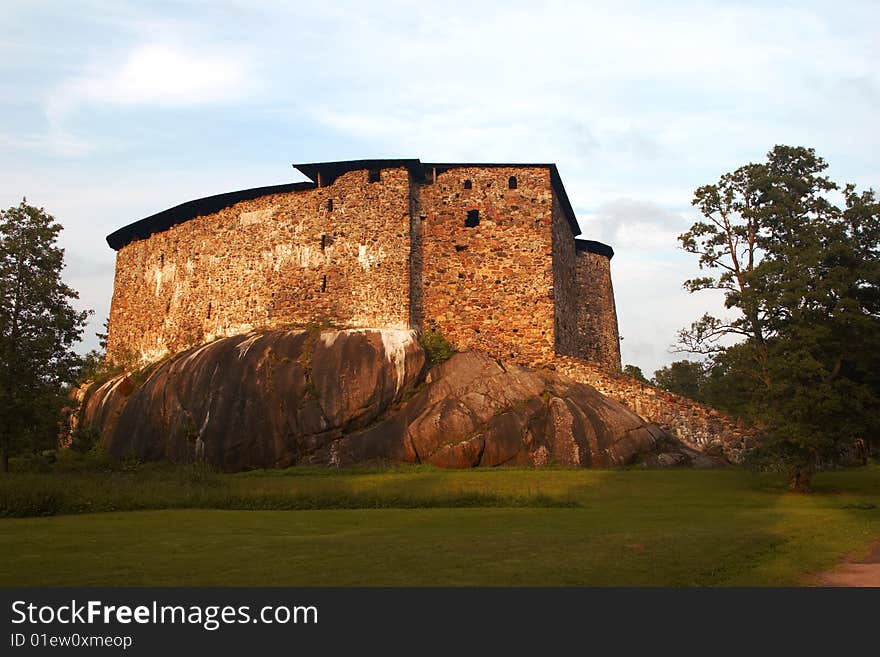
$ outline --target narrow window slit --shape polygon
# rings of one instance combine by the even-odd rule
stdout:
[[[322,281],[322,286],[321,290],[322,292],[326,292],[327,288],[327,277],[328,276],[324,275]]]

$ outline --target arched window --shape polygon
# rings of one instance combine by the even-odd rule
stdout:
[[[508,181],[508,185],[509,189],[517,189],[517,180],[516,176],[510,176]]]
[[[470,179],[465,179],[463,185],[464,189],[472,189],[472,183]]]

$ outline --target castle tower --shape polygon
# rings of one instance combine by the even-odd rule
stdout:
[[[576,239],[575,243],[576,253],[576,278],[578,289],[577,295],[579,300],[576,312],[578,333],[586,339],[581,340],[579,352],[572,355],[597,363],[609,371],[619,371],[621,367],[621,360],[618,325],[610,269],[610,262],[615,252],[611,247],[596,241]]]

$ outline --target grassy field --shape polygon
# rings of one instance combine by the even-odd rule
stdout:
[[[783,585],[812,583],[811,577],[847,556],[863,554],[880,536],[880,465],[818,474],[813,495],[790,495],[779,477],[742,471],[514,469],[449,471],[421,468],[351,471],[299,469],[220,475],[196,469],[151,467],[103,472],[14,473],[0,480],[0,514],[13,517],[0,518],[0,585]]]

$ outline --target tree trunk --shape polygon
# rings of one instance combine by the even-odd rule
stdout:
[[[790,488],[793,492],[800,493],[806,493],[810,491],[813,472],[812,466],[795,466],[792,471],[791,475]]]

